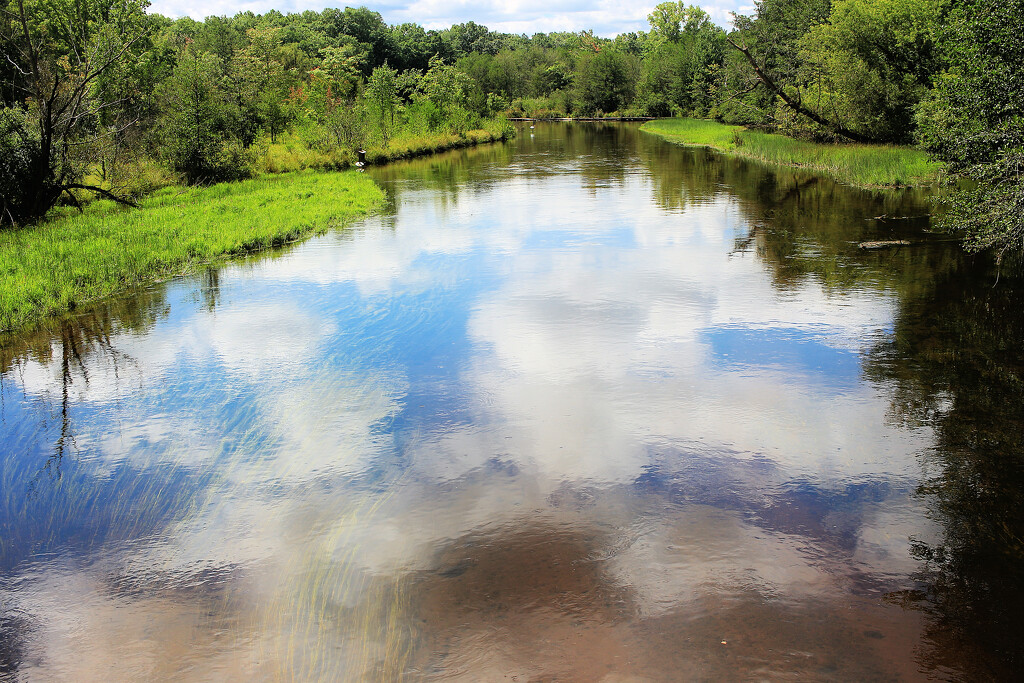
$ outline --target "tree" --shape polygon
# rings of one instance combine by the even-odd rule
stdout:
[[[695,34],[705,30],[711,26],[710,16],[698,6],[686,4],[681,0],[675,2],[661,2],[648,16],[652,36],[672,43],[679,42],[684,33]]]
[[[723,31],[711,23],[709,16],[701,8],[677,3],[661,3],[649,17],[652,27],[646,46],[646,54],[642,64],[637,97],[639,108],[652,115],[661,116],[676,114],[704,116],[712,105],[712,92],[724,51]]]
[[[690,54],[688,50],[677,42],[663,42],[649,52],[647,58],[643,60],[638,87],[637,101],[641,109],[651,116],[670,116],[690,113],[689,90],[688,86],[691,75]]]
[[[396,71],[385,63],[373,70],[366,84],[365,95],[366,101],[382,138],[383,146],[387,146],[395,126],[395,118],[398,101],[398,75]]]
[[[401,72],[410,69],[424,69],[428,67],[429,57],[435,53],[431,51],[431,43],[427,33],[421,26],[411,23],[404,23],[391,28],[392,43],[395,51],[394,67]]]
[[[949,210],[939,225],[962,234],[969,249],[976,250],[991,248],[998,250],[1000,262],[1006,253],[1024,251],[1024,102],[1020,94],[1024,89],[1024,42],[1024,0],[1009,0],[1003,4],[978,0],[966,0],[954,6],[946,20],[939,40],[945,67],[937,78],[930,97],[920,104],[918,116],[920,142],[937,158],[946,162],[950,171],[973,181],[977,185],[974,189],[953,193]]]
[[[104,99],[98,87],[100,78],[123,65],[147,30],[144,15],[147,0],[53,0],[49,2],[17,0],[4,10],[2,30],[5,61],[12,67],[14,82],[11,95],[15,100],[4,102],[0,117],[0,148],[5,158],[4,171],[11,173],[0,186],[0,223],[24,223],[42,218],[62,197],[78,206],[75,190],[84,190],[128,204],[133,202],[118,191],[83,182],[83,178],[103,143],[133,124],[134,120],[118,120],[103,128],[100,114],[117,103]]]
[[[362,109],[354,106],[358,86],[361,82],[361,59],[351,44],[342,47],[327,47],[322,50],[323,59],[320,65],[310,70],[304,83],[298,84],[292,89],[288,104],[299,122],[302,136],[311,147],[329,154],[340,148],[353,150],[362,145],[365,119]]]
[[[285,101],[289,90],[298,80],[295,73],[286,69],[281,62],[280,29],[276,27],[247,29],[246,34],[248,44],[235,52],[231,62],[230,79],[242,119],[243,139],[248,145],[255,139],[257,130],[261,128],[269,134],[273,143],[283,130],[289,116]]]
[[[728,97],[740,97],[761,86],[771,96],[762,104],[770,108],[779,100],[791,111],[806,118],[836,135],[859,142],[871,142],[871,138],[830,119],[825,113],[816,109],[804,98],[807,94],[807,82],[801,73],[803,64],[800,54],[802,37],[815,26],[826,22],[831,8],[830,0],[762,0],[755,2],[756,16],[734,16],[735,33],[726,38],[727,42],[741,54],[743,63],[749,74],[746,78],[733,79]],[[767,110],[766,115],[770,118],[774,113]]]
[[[159,94],[163,104],[164,113],[160,125],[164,156],[170,166],[190,183],[205,183],[244,178],[251,175],[252,155],[232,133],[229,123],[232,117],[231,106],[222,87],[223,74],[220,59],[214,54],[199,51],[193,43],[182,49],[173,73],[161,86]]]
[[[928,90],[930,79],[937,69],[934,38],[944,0],[798,0],[791,2],[764,0],[757,3],[757,17],[736,17],[737,32],[728,38],[741,56],[751,77],[732,80],[732,93],[743,93],[758,85],[771,95],[763,103],[776,128],[791,134],[831,138],[839,137],[861,142],[909,142],[913,137],[915,107]]]
[[[421,80],[420,86],[425,97],[436,109],[436,115],[431,122],[431,128],[437,129],[445,125],[455,132],[462,133],[468,128],[469,112],[465,109],[471,78],[455,67],[447,64],[442,59],[436,56],[430,59],[430,67]]]
[[[806,85],[805,101],[813,101],[813,108],[819,112],[828,112],[831,120],[872,139],[898,143],[910,143],[913,136],[915,107],[928,91],[931,79],[938,70],[934,40],[941,7],[941,0],[844,0],[834,4],[827,22],[812,27],[799,41],[800,78]]]
[[[581,113],[614,112],[629,105],[633,98],[637,72],[636,58],[611,49],[604,49],[599,52],[585,55],[580,59],[575,83],[577,107]]]
[[[202,52],[208,52],[215,55],[225,64],[229,63],[236,50],[242,47],[245,43],[245,34],[235,22],[227,17],[213,15],[206,17],[205,21],[197,26],[194,38],[197,49]]]
[[[500,33],[492,32],[485,26],[479,25],[472,21],[461,24],[454,25],[446,32],[453,49],[454,55],[458,57],[474,52],[496,55],[505,42],[506,35]]]

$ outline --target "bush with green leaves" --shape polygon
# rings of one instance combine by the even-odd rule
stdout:
[[[179,174],[190,184],[205,184],[251,177],[256,153],[245,147],[232,130],[234,107],[222,88],[223,78],[222,64],[218,57],[208,52],[200,52],[190,45],[182,50],[173,73],[161,86],[160,96],[165,103],[161,122],[162,154],[172,169]]]
[[[918,135],[923,146],[946,164],[952,172],[970,180],[971,188],[954,193],[950,199],[948,210],[939,222],[939,227],[963,235],[966,247],[973,250],[996,248],[1000,260],[1009,252],[1024,253],[1024,101],[1020,95],[1024,90],[1024,42],[1024,0],[1011,0],[1000,4],[971,0],[955,5],[946,20],[939,38],[945,69],[936,79],[929,97],[923,101],[917,111]]]
[[[633,99],[638,72],[638,62],[634,56],[611,49],[607,49],[591,54],[586,54],[580,59],[575,85],[574,112],[587,115],[612,113],[629,106]]]
[[[33,177],[42,153],[38,135],[33,131],[25,109],[17,107],[0,107],[0,225],[5,222],[15,224],[22,222],[30,211],[24,204],[23,186]]]

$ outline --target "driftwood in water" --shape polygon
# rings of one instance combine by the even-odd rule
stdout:
[[[861,249],[882,249],[892,247],[908,246],[912,243],[907,240],[884,240],[880,241],[867,241],[859,243],[858,247]]]

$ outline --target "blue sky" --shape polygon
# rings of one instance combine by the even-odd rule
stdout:
[[[412,22],[430,29],[446,28],[454,24],[472,21],[497,31],[532,34],[538,32],[592,29],[597,35],[610,37],[619,33],[648,29],[647,16],[656,4],[657,0],[647,0],[639,3],[626,0],[379,0],[363,2],[332,2],[328,0],[153,0],[149,11],[173,17],[188,15],[199,20],[210,15],[231,15],[248,10],[259,14],[274,8],[284,13],[329,7],[364,6],[379,12],[388,24]],[[729,12],[750,13],[753,9],[753,0],[710,0],[696,3],[703,7],[719,25],[729,26]]]

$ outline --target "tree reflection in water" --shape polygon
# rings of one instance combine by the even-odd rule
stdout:
[[[36,398],[43,432],[54,432],[52,451],[40,468],[30,487],[35,488],[43,475],[54,481],[61,479],[61,466],[65,457],[77,450],[72,413],[75,388],[81,394],[87,393],[91,379],[91,367],[101,366],[118,383],[130,369],[141,370],[131,357],[114,346],[112,338],[121,333],[141,334],[149,330],[155,322],[169,311],[162,288],[155,288],[143,294],[104,301],[76,314],[44,320],[30,332],[7,336],[0,347],[0,382],[6,376],[24,371],[27,362],[54,369],[52,380]]]
[[[885,193],[873,196],[861,206],[842,208],[852,193],[831,183],[751,166],[730,170],[730,160],[721,160],[720,178],[738,192],[753,223],[748,236],[737,241],[737,251],[754,251],[771,271],[775,285],[784,290],[811,279],[832,291],[866,287],[895,292],[899,301],[894,329],[864,355],[863,373],[891,394],[890,420],[910,428],[929,426],[936,432],[935,447],[920,455],[927,480],[917,490],[944,531],[940,543],[915,542],[915,555],[922,563],[920,591],[890,597],[933,616],[921,665],[934,672],[974,670],[983,676],[1009,677],[1024,660],[1024,649],[1018,635],[1024,628],[1024,360],[1021,349],[1024,321],[1020,304],[1024,289],[1020,266],[1005,266],[998,276],[988,258],[967,256],[942,236],[927,233],[928,219],[890,217]],[[912,247],[867,252],[857,248],[857,240],[910,238]],[[735,174],[762,174],[761,180],[739,182],[731,177]],[[690,151],[694,164],[702,161],[701,153]],[[756,196],[742,189],[758,187]]]
[[[1020,303],[1024,290],[1024,278],[1003,272],[997,286],[989,263],[979,258],[946,275],[929,291],[917,295],[902,305],[892,337],[874,348],[865,361],[865,371],[871,378],[892,388],[892,418],[911,425],[931,424],[937,433],[935,448],[921,456],[928,478],[919,491],[945,529],[940,543],[917,543],[915,553],[922,562],[923,591],[906,599],[935,617],[930,635],[933,644],[924,661],[934,671],[944,668],[949,652],[972,653],[977,659],[980,674],[1009,679],[1024,660],[1024,649],[1019,635],[1024,629],[1024,359],[1021,353],[1024,325]]]
[[[89,550],[150,539],[159,528],[194,552],[169,563],[162,546],[95,571],[98,586],[68,587],[80,567],[53,566],[44,589],[60,609],[0,613],[0,677],[17,669],[41,614],[63,614],[69,601],[113,640],[162,624],[146,655],[164,658],[169,679],[216,652],[238,646],[238,669],[311,679],[349,667],[342,641],[357,655],[384,653],[372,678],[395,680],[410,662],[443,677],[489,670],[498,678],[520,665],[529,676],[599,677],[631,657],[643,665],[618,669],[672,681],[682,670],[716,679],[789,673],[817,679],[873,680],[902,675],[885,668],[896,660],[915,678],[919,664],[936,676],[1008,677],[1020,657],[1021,595],[1021,315],[1014,307],[1024,284],[1006,273],[994,289],[992,274],[928,232],[920,197],[855,191],[795,171],[772,169],[642,137],[633,126],[569,126],[552,140],[528,138],[373,170],[383,181],[411,189],[391,195],[392,211],[417,204],[447,220],[425,225],[428,246],[477,228],[464,214],[493,208],[460,201],[512,181],[531,194],[536,180],[565,174],[566,188],[584,190],[556,229],[579,228],[595,195],[631,218],[637,193],[604,190],[634,187],[653,195],[667,240],[684,254],[700,240],[672,242],[678,232],[716,231],[691,205],[715,202],[730,225],[722,255],[746,258],[750,279],[784,293],[803,291],[878,308],[870,322],[849,328],[861,336],[829,358],[819,380],[850,359],[847,384],[813,396],[835,397],[867,377],[874,410],[867,431],[925,428],[900,456],[935,438],[920,460],[928,477],[917,493],[943,525],[940,537],[918,541],[919,576],[907,557],[904,529],[924,526],[917,507],[907,515],[916,526],[872,524],[863,516],[910,494],[918,480],[912,454],[907,476],[805,482],[758,450],[668,448],[661,454],[635,447],[637,473],[626,466],[619,486],[587,489],[589,470],[607,465],[601,431],[570,459],[550,458],[552,477],[582,482],[538,498],[501,524],[491,524],[486,501],[520,500],[533,484],[533,439],[512,444],[500,429],[482,430],[461,402],[468,342],[453,332],[461,318],[425,296],[373,308],[310,308],[311,326],[291,325],[279,351],[289,356],[332,315],[345,323],[323,335],[337,340],[288,387],[268,356],[209,352],[267,395],[236,402],[235,389],[200,360],[188,368],[194,378],[148,397],[147,416],[194,412],[157,435],[190,451],[187,435],[207,426],[212,442],[195,461],[155,455],[147,433],[132,444],[139,459],[93,457],[96,441],[121,429],[102,429],[113,403],[143,392],[102,391],[106,385],[180,378],[190,328],[156,325],[170,310],[162,288],[90,310],[5,341],[0,352],[8,452],[0,476],[6,519],[17,520],[0,540],[0,569],[6,578],[62,547],[70,561],[99,566]],[[540,283],[524,305],[521,292],[477,329],[485,343],[502,339],[502,322],[537,324],[547,352],[569,328],[573,354],[581,339],[618,352],[637,338],[605,333],[608,319],[640,327],[646,310],[616,288],[573,299],[557,282]],[[718,339],[701,324],[694,346],[722,351],[710,380],[744,366],[723,359],[736,344],[748,352],[747,367],[768,363],[800,373],[801,357],[819,341],[790,328],[751,326]],[[874,576],[856,556],[860,529],[897,530],[895,569]],[[162,370],[135,367],[132,335],[153,330],[184,341],[163,358]],[[218,305],[220,279],[213,269],[185,296],[209,311]],[[537,372],[512,388],[528,396],[574,398]],[[501,477],[483,465],[457,476],[478,451],[517,454]],[[417,351],[394,376],[362,370],[398,352],[404,340]],[[223,344],[230,353],[264,338],[268,329],[241,323]],[[304,261],[347,276],[352,263],[311,248]],[[387,276],[416,262],[424,247],[414,242],[382,267]],[[267,564],[264,594],[245,581],[249,551]],[[383,556],[357,572],[343,562],[362,542]],[[326,301],[364,301],[349,282],[328,287],[318,280]],[[910,238],[912,247],[872,252],[857,249],[859,240]],[[380,520],[342,514],[363,489]],[[538,419],[537,406],[510,391],[504,410]],[[606,380],[604,357],[575,367],[576,378]],[[301,283],[269,313],[275,315],[318,291]],[[260,307],[218,310],[217,320],[250,323]],[[271,277],[243,284],[258,297],[288,289]],[[716,647],[727,631],[729,642],[755,644],[761,659]],[[774,567],[782,556],[793,576],[757,581],[757,570]],[[229,439],[237,415],[244,415],[248,452]],[[466,427],[470,438],[433,441],[422,436]],[[437,545],[419,564],[404,559],[421,541]],[[431,315],[437,349],[424,350],[423,320]],[[472,287],[455,303],[486,313]],[[396,448],[395,417],[416,449]],[[692,299],[673,298],[682,308],[705,306],[698,287]],[[556,437],[586,421],[549,422]],[[663,382],[642,385],[645,408]],[[583,308],[590,326],[563,324]],[[400,496],[383,485],[399,472]],[[392,314],[411,327],[377,324]],[[385,217],[386,239],[403,236]],[[390,340],[386,353],[372,347],[374,338]],[[679,395],[666,390],[663,403],[675,407]],[[925,641],[918,643],[922,620],[931,621]],[[797,434],[801,444],[815,435],[813,426]],[[85,645],[65,657],[77,665]],[[647,534],[630,536],[631,521]],[[134,612],[118,600],[132,595]],[[664,285],[664,270],[648,271]]]
[[[927,480],[917,490],[944,531],[940,542],[914,541],[915,556],[921,563],[920,590],[889,596],[907,608],[924,610],[932,620],[921,655],[921,666],[937,675],[968,671],[980,678],[1011,678],[1024,659],[1024,539],[1024,316],[1020,304],[1024,290],[1021,264],[1006,265],[998,275],[987,257],[967,257],[948,237],[928,233],[930,207],[924,193],[858,192],[792,169],[775,169],[728,158],[703,150],[661,144],[640,138],[641,156],[652,173],[656,201],[669,210],[712,199],[726,187],[737,199],[750,224],[749,233],[736,241],[736,252],[755,252],[771,273],[775,286],[786,291],[812,280],[830,292],[869,288],[896,293],[899,304],[894,328],[863,356],[863,374],[891,394],[890,420],[909,428],[931,427],[936,435],[934,447],[920,455]],[[874,251],[858,250],[858,241],[909,239],[911,247]]]

